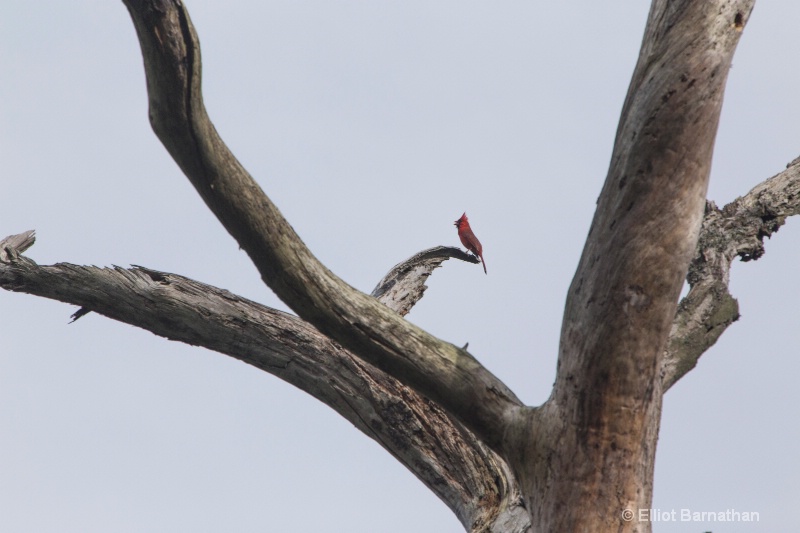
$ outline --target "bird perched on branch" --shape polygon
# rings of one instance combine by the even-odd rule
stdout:
[[[479,258],[483,266],[485,274],[486,272],[487,274],[485,262],[482,255],[482,245],[473,232],[465,212],[454,224],[457,228],[459,237],[463,245],[471,252]]]

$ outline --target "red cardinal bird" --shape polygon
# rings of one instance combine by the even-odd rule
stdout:
[[[480,242],[474,234],[470,226],[465,212],[454,224],[458,230],[458,235],[463,245],[471,252],[480,258],[485,273],[487,274],[485,262],[482,255],[482,246]]]

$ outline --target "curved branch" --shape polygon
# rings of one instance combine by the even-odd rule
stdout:
[[[16,259],[35,243],[35,231],[31,230],[19,234],[10,236],[0,241],[0,262],[9,262]]]
[[[707,204],[695,258],[690,266],[687,279],[691,289],[681,302],[673,324],[668,346],[663,362],[662,375],[665,391],[695,367],[701,355],[713,345],[726,328],[739,318],[738,304],[728,291],[731,264],[738,256],[743,261],[758,260],[764,253],[764,238],[769,237],[783,225],[787,217],[800,214],[800,157],[787,165],[787,169],[758,185],[746,195],[735,200],[720,210],[711,201]]]
[[[523,404],[510,390],[467,352],[440,340],[405,320],[370,297],[354,289],[333,274],[315,258],[274,205],[228,149],[209,120],[202,101],[200,53],[198,39],[184,6],[178,0],[124,0],[135,26],[143,54],[150,107],[150,120],[156,134],[214,214],[250,257],[266,284],[298,315],[363,359],[437,402],[495,450],[499,448],[505,420]]]
[[[371,295],[402,316],[405,316],[422,297],[424,292],[427,288],[425,282],[435,268],[440,267],[443,262],[451,258],[455,258],[480,265],[480,260],[458,248],[439,246],[422,251],[392,268],[373,290]]]
[[[79,313],[91,311],[142,328],[169,339],[203,347],[231,356],[281,378],[325,403],[392,454],[450,507],[468,531],[488,531],[499,523],[515,523],[522,532],[530,522],[520,500],[518,487],[504,462],[458,423],[453,421],[440,407],[379,370],[356,357],[299,318],[187,278],[142,267],[128,269],[88,267],[66,264],[41,266],[19,253],[33,244],[33,231],[0,240],[0,286],[8,290],[28,293],[80,306]],[[452,255],[450,249],[441,247],[421,252],[392,270],[419,271],[419,258],[440,263]],[[405,281],[414,285],[414,275],[407,275]]]

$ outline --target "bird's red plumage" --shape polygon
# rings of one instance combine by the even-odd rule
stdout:
[[[483,266],[485,272],[487,274],[485,262],[482,255],[482,245],[473,232],[465,212],[455,223],[461,243],[472,253],[479,257]]]

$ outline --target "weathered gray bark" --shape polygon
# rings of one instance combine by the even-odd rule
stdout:
[[[149,119],[156,134],[211,210],[251,259],[267,285],[299,316],[368,362],[393,375],[422,394],[437,401],[492,448],[499,447],[504,423],[522,404],[512,392],[467,352],[436,338],[342,281],[317,260],[275,206],[220,139],[204,108],[201,89],[201,63],[198,39],[184,5],[174,0],[124,0],[135,26],[143,54],[149,100]]]
[[[713,345],[726,328],[739,318],[738,304],[728,291],[731,264],[738,256],[744,261],[756,260],[764,254],[763,240],[779,230],[788,216],[800,214],[800,157],[787,165],[787,169],[755,187],[746,195],[735,200],[720,210],[711,201],[707,205],[698,247],[699,252],[692,261],[687,278],[691,288],[687,295],[681,302],[674,322],[663,366],[663,385],[666,390],[694,367],[702,354]]]
[[[394,455],[452,509],[467,530],[488,531],[498,521],[515,526],[504,531],[524,531],[530,521],[521,505],[518,488],[505,463],[436,404],[357,357],[298,317],[270,308],[214,287],[177,275],[139,267],[129,269],[88,267],[62,263],[44,267],[20,255],[34,243],[32,231],[0,240],[0,285],[5,289],[32,294],[81,306],[75,317],[91,311],[152,332],[163,337],[223,353],[279,377],[321,400]],[[420,253],[394,267],[372,292],[381,303],[392,306],[402,302],[397,311],[404,316],[423,295],[428,275],[450,257],[478,263],[473,257],[456,248],[438,247]]]
[[[34,243],[33,231],[0,240],[0,287],[66,302],[147,330],[164,337],[224,353],[277,376],[320,399],[393,454],[451,508],[469,531],[523,532],[530,528],[530,519],[522,503],[518,485],[504,462],[433,404],[389,376],[357,358],[295,316],[271,309],[223,290],[179,276],[138,267],[132,269],[84,267],[63,263],[45,268],[20,255]],[[665,391],[689,370],[735,318],[726,302],[731,298],[728,289],[730,262],[740,255],[744,260],[757,259],[763,254],[763,239],[784,223],[786,217],[800,213],[800,159],[721,210],[708,206],[689,278],[693,288],[681,302],[672,327],[662,373]],[[393,268],[376,287],[372,294],[404,315],[423,296],[427,276],[450,256],[477,263],[473,257],[453,248],[441,247],[422,252]]]
[[[636,510],[651,507],[654,459],[662,404],[661,361],[687,269],[696,249],[725,82],[738,37],[750,13],[753,2],[655,0],[652,5],[640,53],[623,109],[608,173],[579,265],[568,293],[562,329],[556,380],[551,397],[528,425],[514,427],[515,451],[507,455],[531,510],[534,531],[650,531],[650,523],[638,523]],[[619,514],[625,509],[634,510],[633,519],[626,522]]]
[[[423,251],[392,268],[377,285],[371,295],[378,298],[382,303],[402,316],[406,315],[417,302],[421,299],[426,288],[425,282],[434,269],[440,267],[442,262],[452,257],[477,264],[481,262],[476,257],[457,248],[445,247],[440,246]]]
[[[153,129],[216,216],[252,259],[265,281],[299,316],[287,315],[182,277],[144,269],[98,269],[70,265],[40,266],[17,254],[33,242],[25,234],[0,246],[0,286],[62,300],[180,341],[210,347],[281,377],[322,400],[390,451],[450,506],[468,531],[650,531],[650,523],[637,523],[635,510],[651,506],[654,460],[663,392],[685,374],[739,313],[727,289],[730,263],[736,256],[753,260],[763,253],[762,240],[798,210],[800,174],[797,163],[722,210],[704,202],[725,81],[737,40],[749,17],[752,1],[654,1],[618,131],[608,175],[566,305],[555,387],[550,399],[540,407],[527,407],[465,350],[439,340],[401,318],[423,295],[425,278],[448,257],[468,259],[452,249],[428,250],[395,267],[369,297],[348,286],[319,263],[217,135],[201,103],[199,42],[184,7],[175,0],[125,0],[142,45]],[[677,302],[686,271],[692,289],[678,308]],[[623,509],[634,510],[633,520],[625,520]]]

